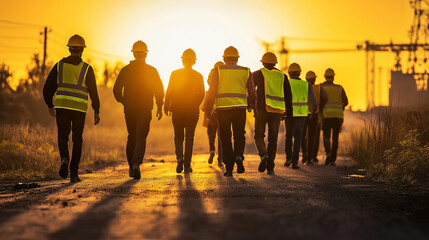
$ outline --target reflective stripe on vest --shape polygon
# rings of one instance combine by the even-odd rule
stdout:
[[[267,112],[279,113],[283,113],[285,111],[284,92],[284,76],[282,72],[276,69],[270,70],[266,68],[260,68],[264,78],[265,97],[265,101],[266,107]]]
[[[215,108],[243,107],[247,107],[247,97],[246,93],[247,81],[249,77],[249,70],[239,69],[224,69],[218,68],[218,75],[219,77],[218,86],[215,104]]]
[[[302,116],[306,116],[309,114],[308,99],[308,82],[302,80],[296,79],[289,79],[289,80],[291,87],[292,96],[293,116],[296,117]]]
[[[58,86],[57,90],[54,104],[55,108],[60,108],[73,110],[82,112],[86,112],[88,107],[88,93],[85,81],[86,76],[89,65],[86,63],[82,62],[77,65],[70,64],[60,61],[57,65],[57,70],[58,74],[57,83]]]
[[[327,96],[327,102],[324,107],[322,114],[323,118],[344,118],[343,106],[342,97],[342,88],[341,86],[332,84],[333,85],[322,85],[322,87],[325,92]]]

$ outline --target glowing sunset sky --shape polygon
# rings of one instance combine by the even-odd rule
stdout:
[[[253,1],[238,0],[194,1],[185,0],[177,1],[160,0],[154,1],[116,1],[110,0],[76,1],[7,1],[1,0],[0,19],[34,24],[39,26],[22,26],[8,24],[0,21],[0,61],[10,65],[16,78],[23,77],[32,52],[42,52],[42,38],[39,33],[46,24],[53,31],[48,34],[48,50],[49,60],[55,62],[68,55],[66,44],[69,37],[77,32],[84,37],[88,47],[84,53],[84,60],[91,59],[91,63],[101,72],[104,62],[108,60],[111,65],[116,61],[127,62],[132,59],[131,46],[135,41],[140,39],[147,43],[149,50],[147,62],[157,68],[166,88],[171,71],[181,67],[180,55],[185,49],[191,48],[196,51],[198,60],[195,69],[199,71],[206,77],[215,62],[220,60],[224,49],[231,45],[237,47],[241,57],[238,64],[250,67],[253,71],[262,67],[259,61],[265,49],[256,39],[274,42],[282,36],[315,39],[333,39],[342,41],[317,41],[291,40],[286,43],[290,49],[336,49],[351,48],[367,39],[379,43],[388,43],[391,39],[396,43],[409,41],[407,34],[412,23],[413,13],[408,0],[328,0],[324,1],[312,0],[291,1],[287,0]],[[362,109],[365,105],[365,52],[346,53],[292,54],[289,61],[299,63],[303,69],[303,77],[308,70],[314,70],[319,77],[316,82],[322,82],[325,68],[332,67],[337,73],[336,82],[344,86],[353,109]],[[377,70],[382,66],[381,77],[384,88],[382,94],[384,105],[388,102],[388,80],[390,76],[389,68],[394,64],[394,55],[390,53],[377,53],[376,60]]]

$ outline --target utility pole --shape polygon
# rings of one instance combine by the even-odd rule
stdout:
[[[43,76],[45,72],[46,66],[45,62],[46,64],[47,50],[47,36],[48,30],[46,25],[44,28],[44,45],[43,56],[43,60],[41,70],[41,75]]]

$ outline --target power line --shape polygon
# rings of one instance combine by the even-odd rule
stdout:
[[[42,28],[45,26],[36,24],[20,22],[8,20],[2,19],[0,19],[0,22],[3,23],[15,25],[21,26],[32,27],[38,28]]]
[[[357,40],[352,40],[336,39],[332,39],[314,38],[296,37],[287,37],[286,35],[285,39],[288,40],[305,41],[322,42],[343,42],[352,43],[361,42]]]

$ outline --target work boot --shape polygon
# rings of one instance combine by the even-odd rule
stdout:
[[[213,159],[215,155],[215,152],[213,151],[211,151],[210,154],[208,161],[209,164],[212,164],[213,163]]]
[[[303,154],[302,158],[302,162],[304,165],[307,161],[307,157],[306,154]]]
[[[81,182],[81,179],[79,178],[77,173],[75,174],[71,174],[70,181],[70,183],[76,183]]]
[[[223,167],[224,166],[222,162],[223,161],[218,159],[218,165],[219,167]]]
[[[132,165],[129,165],[129,177],[133,178],[133,169]]]
[[[309,159],[308,159],[305,164],[308,165],[313,165],[313,162]]]
[[[285,164],[284,162],[284,166],[288,167],[292,164],[292,160],[290,158],[289,160],[286,160]]]
[[[314,157],[313,159],[313,163],[318,163],[319,161],[317,157]]]
[[[183,170],[184,160],[178,160],[177,163],[176,169],[176,173],[181,173]]]
[[[141,178],[141,174],[140,169],[138,164],[134,164],[133,167],[133,178],[135,179],[139,179]]]
[[[232,177],[233,176],[232,171],[233,170],[227,170],[224,172],[224,176],[228,177]]]
[[[189,166],[190,167],[185,167],[184,170],[184,174],[188,174],[193,172],[193,169]]]
[[[330,164],[331,158],[331,154],[330,153],[326,153],[325,164],[326,166]]]
[[[292,169],[300,169],[300,166],[299,168],[298,163],[293,163],[292,165]]]
[[[268,175],[274,175],[274,173],[273,169],[268,169],[267,172]]]
[[[68,177],[68,169],[69,159],[67,158],[62,158],[61,161],[61,166],[59,172],[60,177],[65,179],[66,178]]]
[[[330,166],[336,166],[336,163],[333,161],[331,161],[330,164]]]
[[[259,172],[264,172],[266,168],[267,164],[267,163],[269,159],[267,155],[263,155],[265,156],[262,156],[258,169]]]
[[[245,172],[245,169],[243,163],[243,159],[240,157],[236,157],[235,161],[237,165],[237,173],[239,173],[240,174]]]

